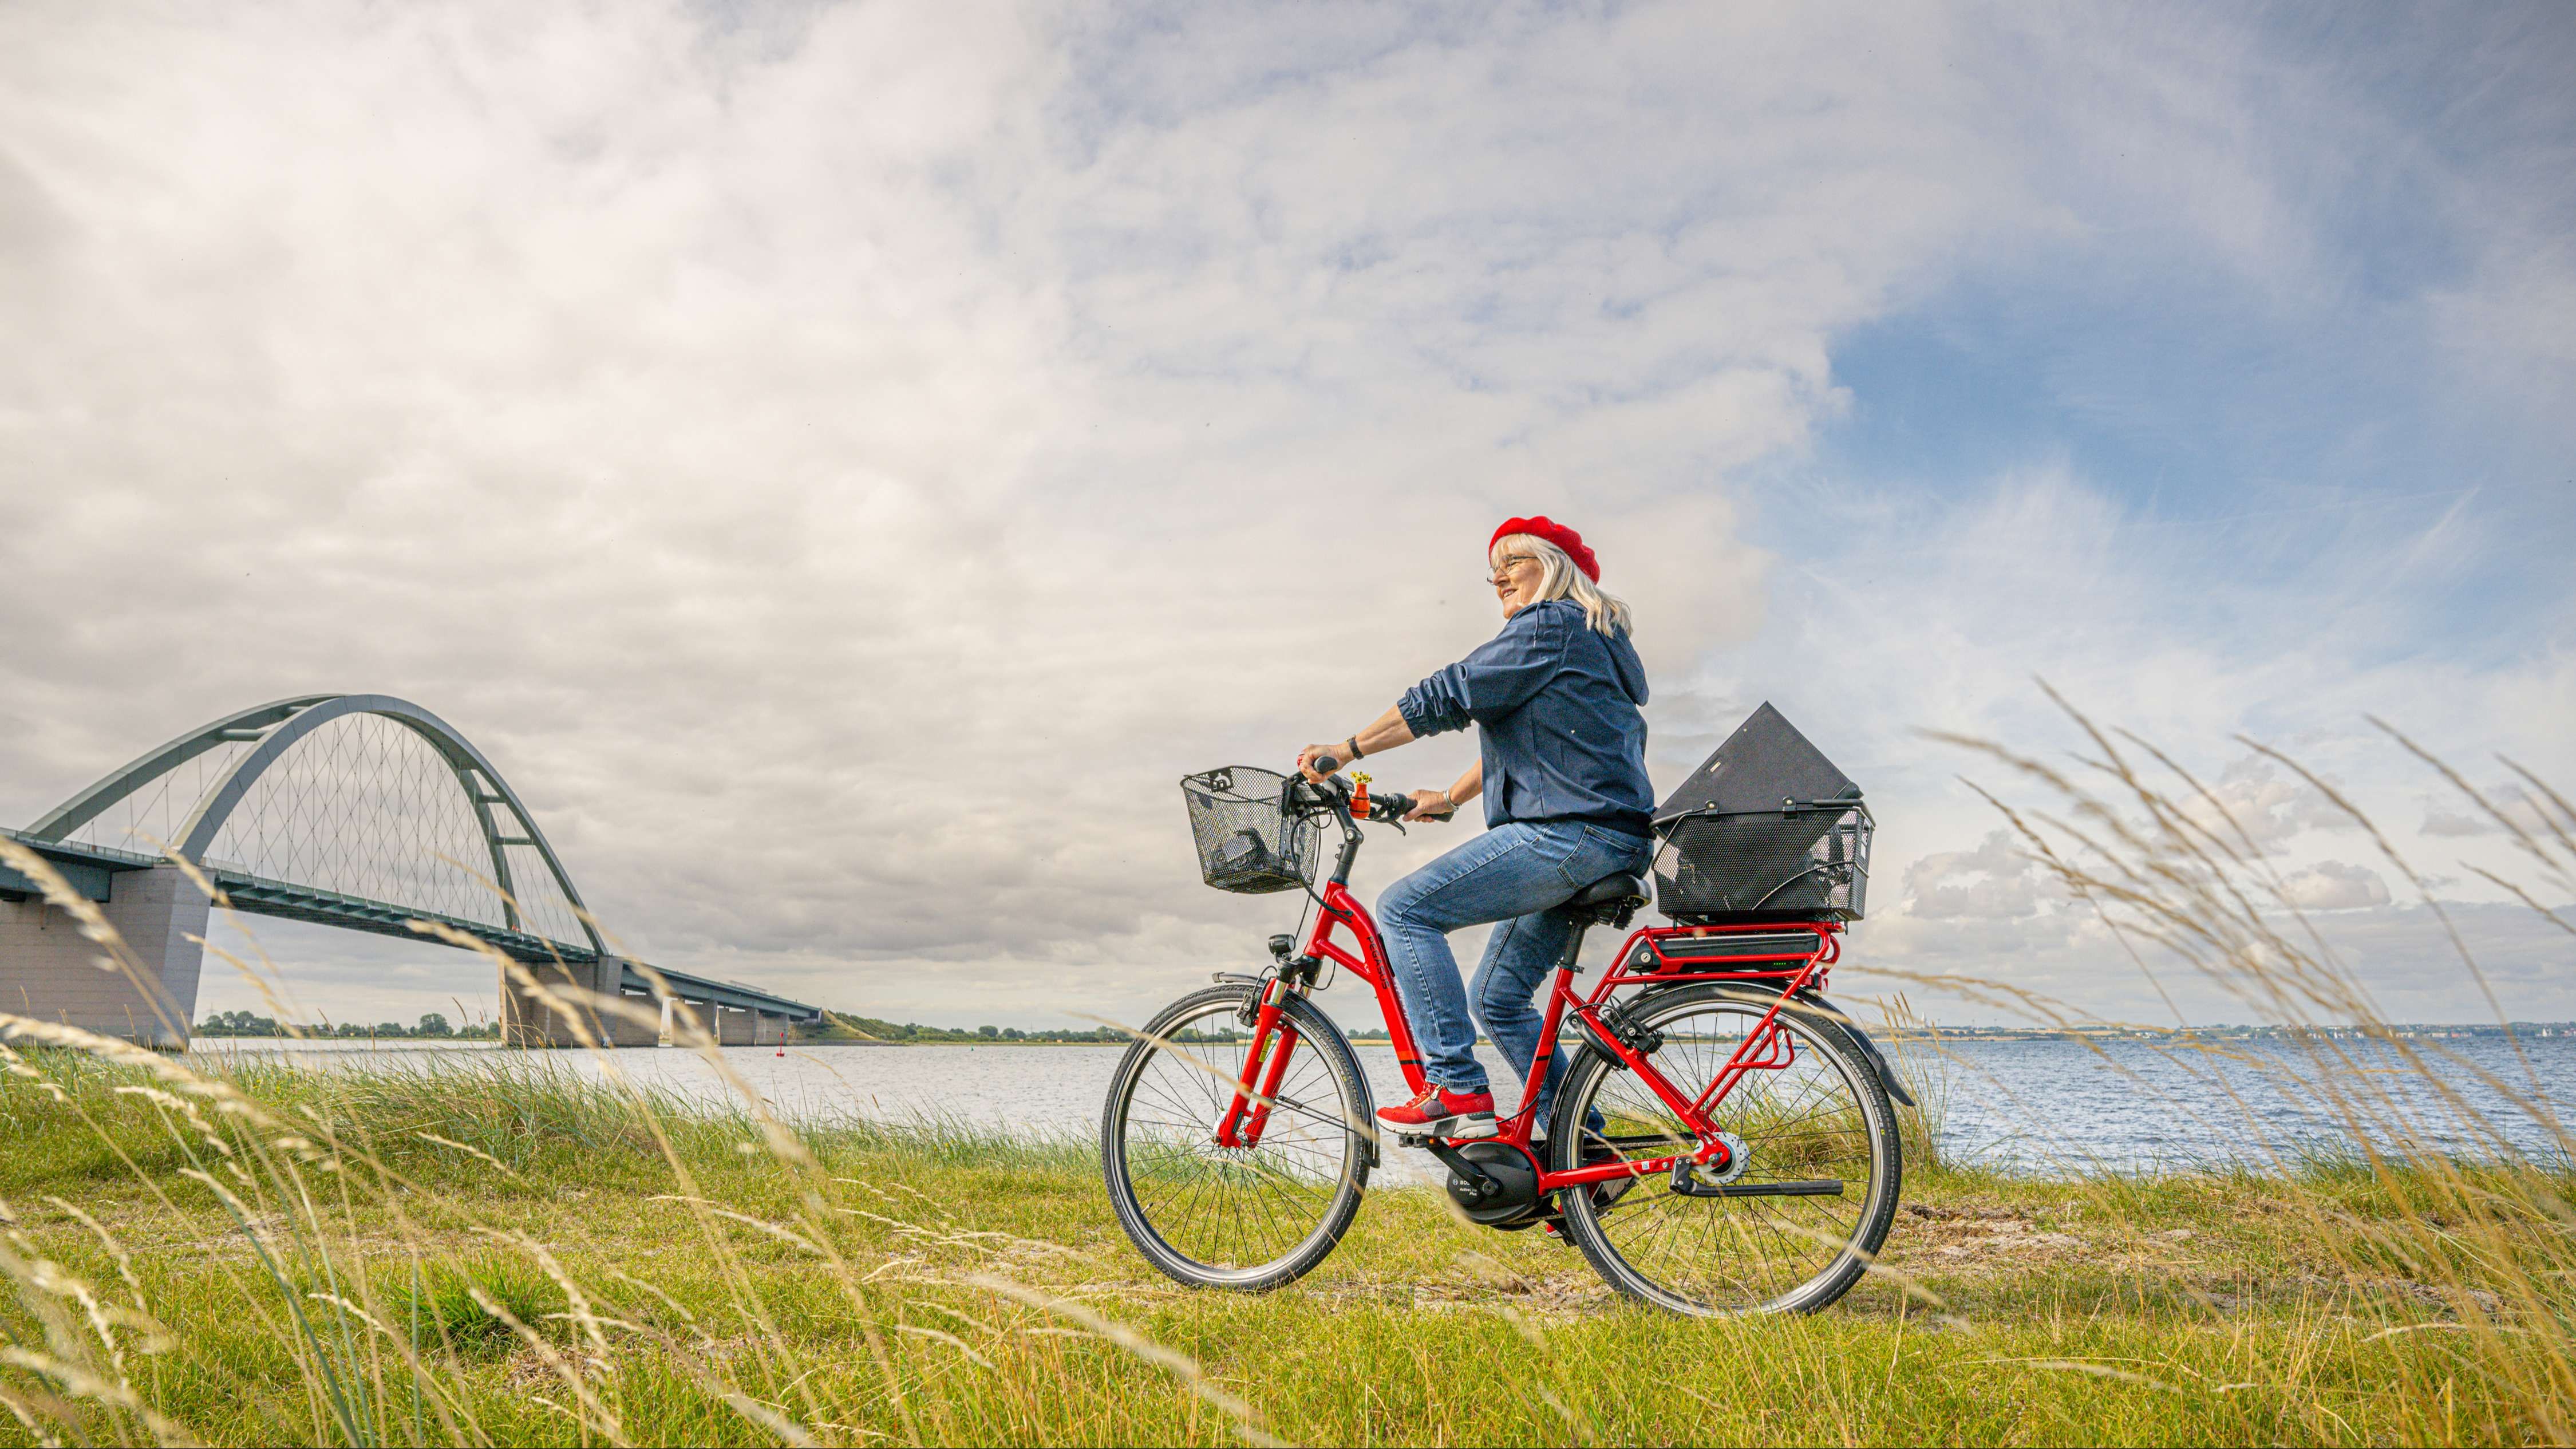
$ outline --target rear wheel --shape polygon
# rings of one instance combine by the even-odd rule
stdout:
[[[1673,1191],[1668,1173],[1646,1176],[1606,1203],[1598,1189],[1573,1189],[1558,1195],[1566,1233],[1608,1282],[1625,1293],[1678,1312],[1709,1315],[1815,1311],[1835,1301],[1865,1273],[1893,1222],[1901,1178],[1901,1151],[1894,1109],[1874,1069],[1842,1029],[1823,1013],[1791,1004],[1778,1012],[1786,1065],[1748,1071],[1711,1115],[1735,1156],[1719,1186],[1742,1195],[1695,1196]],[[1696,1147],[1695,1135],[1637,1076],[1588,1048],[1578,1055],[1558,1096],[1552,1132],[1560,1171],[1577,1166],[1578,1143],[1635,1162],[1672,1156]],[[1649,1061],[1683,1097],[1698,1098],[1778,999],[1771,993],[1716,982],[1655,993],[1628,1006],[1627,1019],[1663,1035]],[[1598,1111],[1605,1122],[1599,1134],[1580,1130],[1585,1114]]]
[[[1190,995],[1157,1015],[1117,1067],[1103,1115],[1103,1174],[1121,1225],[1147,1259],[1177,1281],[1198,1286],[1260,1292],[1292,1281],[1324,1261],[1355,1217],[1371,1162],[1363,1129],[1373,1111],[1365,1079],[1345,1039],[1323,1014],[1299,996],[1284,999],[1281,1023],[1296,1035],[1258,1144],[1248,1148],[1224,1148],[1216,1141],[1251,1044],[1246,1018],[1256,997],[1249,985],[1224,985]]]

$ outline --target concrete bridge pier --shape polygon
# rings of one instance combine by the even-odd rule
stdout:
[[[101,873],[101,913],[121,937],[140,970],[139,981],[120,968],[102,971],[94,964],[107,949],[85,938],[69,913],[47,904],[30,890],[0,896],[0,1011],[67,1025],[153,1047],[179,1051],[187,1047],[203,960],[201,944],[211,909],[205,895],[173,865]]]
[[[667,1003],[649,993],[641,993],[630,990],[623,995],[626,1005],[652,1019],[654,1025],[648,1029],[639,1025],[621,1023],[619,1045],[657,1046],[664,1045],[664,1033],[671,1022]],[[631,1034],[637,1039],[630,1041],[626,1039],[626,1034]]]
[[[528,972],[544,987],[564,995],[559,1005],[523,989],[506,968],[502,974],[502,1036],[506,1046],[538,1048],[582,1046],[585,1037],[604,1046],[654,1046],[659,1044],[659,1027],[598,1009],[586,1000],[588,993],[650,1005],[652,998],[625,995],[622,991],[625,961],[605,954],[592,963],[549,962],[527,965]]]

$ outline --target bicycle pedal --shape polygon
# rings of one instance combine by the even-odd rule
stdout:
[[[1494,1118],[1454,1116],[1431,1120],[1416,1131],[1394,1132],[1394,1140],[1401,1147],[1428,1148],[1434,1140],[1462,1142],[1492,1139],[1498,1135],[1498,1125]]]

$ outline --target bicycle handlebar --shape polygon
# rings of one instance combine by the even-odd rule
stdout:
[[[1409,793],[1373,795],[1365,816],[1370,820],[1391,823],[1403,819],[1414,807]],[[1346,779],[1336,774],[1343,764],[1335,755],[1321,754],[1312,759],[1312,768],[1329,777],[1323,786],[1309,786],[1336,795],[1345,800],[1349,799],[1350,787]],[[1444,821],[1454,818],[1454,810],[1423,816],[1425,820]]]

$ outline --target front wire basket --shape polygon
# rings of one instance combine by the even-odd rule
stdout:
[[[1865,806],[1856,800],[1784,803],[1781,809],[1687,814],[1666,824],[1653,863],[1658,909],[1676,920],[1695,922],[1742,916],[1793,916],[1851,921],[1863,916],[1873,822]]]
[[[1181,782],[1205,883],[1223,891],[1252,894],[1311,888],[1321,854],[1321,827],[1315,819],[1288,809],[1289,776],[1256,767],[1236,766],[1184,776]]]

